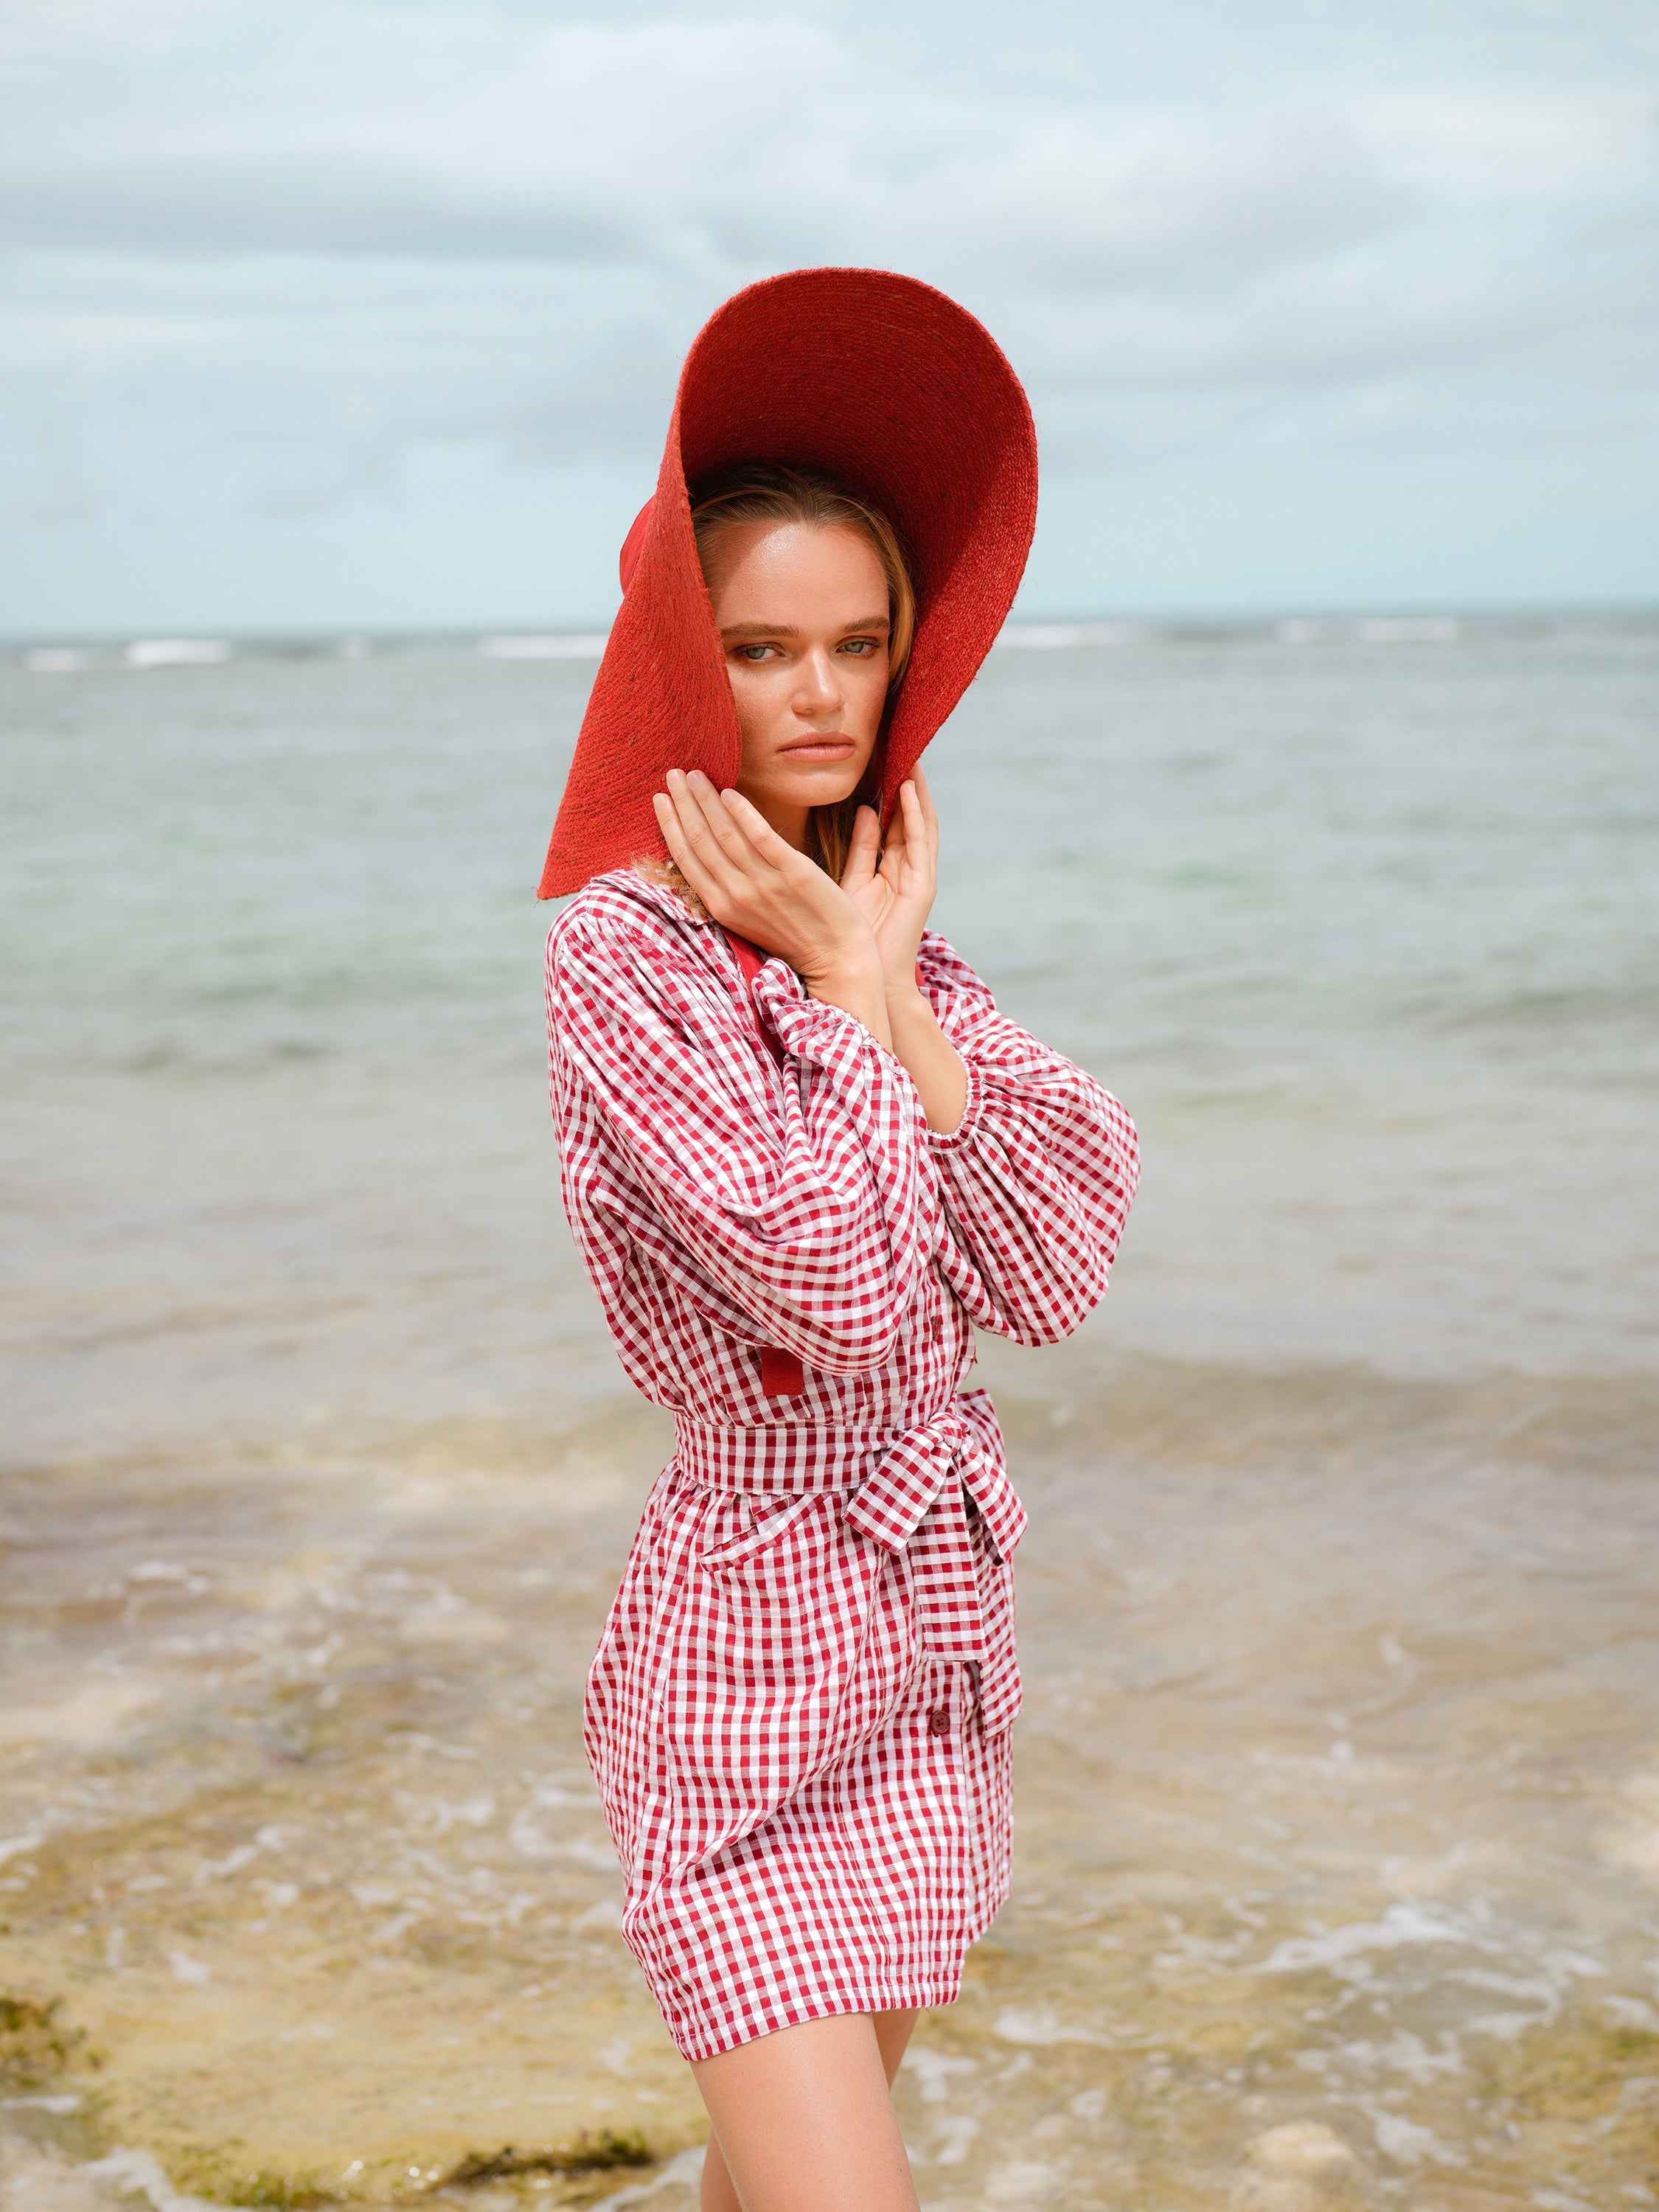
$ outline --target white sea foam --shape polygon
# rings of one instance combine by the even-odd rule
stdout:
[[[129,643],[125,654],[128,666],[142,670],[175,665],[212,665],[226,662],[233,657],[233,647],[228,641],[210,639],[145,639]]]
[[[923,2100],[933,2104],[949,2101],[951,2077],[977,2071],[977,2062],[972,2058],[939,2051],[927,2047],[913,2045],[907,2054],[905,2063],[907,2074],[920,2081]]]
[[[23,666],[33,672],[46,674],[64,674],[77,672],[93,665],[96,657],[91,650],[77,647],[48,647],[27,649],[22,655]]]
[[[1334,1965],[1368,1953],[1393,1949],[1406,1945],[1467,1941],[1458,1928],[1430,1914],[1414,1903],[1404,1901],[1390,1905],[1379,1921],[1349,1924],[1314,1936],[1290,1939],[1279,1944],[1259,1970],[1265,1972],[1292,1972]]]
[[[1382,645],[1455,642],[1462,635],[1463,625],[1453,617],[1436,616],[1431,617],[1377,617],[1363,620],[1358,625],[1358,636],[1365,644]]]
[[[1066,650],[1115,646],[1133,641],[1145,635],[1145,625],[1124,622],[1060,623],[1008,623],[995,641],[998,647],[1029,650]]]
[[[47,1704],[15,1703],[0,1712],[0,1744],[13,1746],[51,1743],[87,1745],[106,1740],[124,1731],[137,1711],[152,1702],[157,1693],[149,1686],[133,1681],[86,1681],[69,1697]]]
[[[666,2189],[694,2193],[699,2185],[705,2154],[702,2146],[698,2146],[680,2154],[646,2181],[628,2185],[622,2190],[597,2201],[594,2212],[620,2212],[620,2208],[643,2203]]]
[[[1462,2156],[1443,2144],[1430,2129],[1396,2113],[1382,2113],[1374,2119],[1375,2137],[1379,2148],[1390,2159],[1402,2165],[1418,2165],[1427,2160],[1458,2166],[1467,2162]]]
[[[138,2149],[118,2148],[108,2154],[78,2169],[82,2178],[106,2184],[112,2195],[120,2197],[143,2196],[158,2212],[213,2212],[205,2200],[175,2190],[158,2160],[149,2153]]]
[[[1049,2045],[1065,2043],[1103,2043],[1109,2039],[1089,2027],[1063,2022],[1050,2006],[1035,2005],[1024,2007],[1005,2007],[993,2025],[993,2033],[1002,2040],[1024,2045]]]
[[[1354,2154],[1348,2143],[1322,2122],[1302,2120],[1280,2124],[1254,2138],[1247,2148],[1250,2162],[1272,2172],[1319,2179],[1336,2174],[1355,2165]]]
[[[981,2131],[981,2121],[972,2114],[951,2114],[942,2117],[936,2124],[933,2163],[942,2166],[958,2165],[966,2161],[975,2140]]]
[[[597,659],[604,652],[608,634],[594,632],[574,634],[537,634],[488,635],[479,640],[478,651],[486,658],[507,660]]]

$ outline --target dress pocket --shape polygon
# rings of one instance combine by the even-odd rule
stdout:
[[[665,1676],[663,1723],[673,1783],[677,1854],[697,1856],[750,1830],[821,1772],[875,1734],[889,1717],[914,1670],[918,1647],[909,1562],[848,1526],[838,1493],[784,1498],[745,1526],[740,1501],[708,1519],[695,1564],[673,1605],[674,1657]]]
[[[729,1534],[717,1528],[714,1539],[700,1553],[700,1565],[709,1569],[738,1565],[782,1540],[811,1509],[823,1503],[820,1497],[808,1494],[794,1498],[784,1497],[757,1512],[750,1506],[749,1525]]]

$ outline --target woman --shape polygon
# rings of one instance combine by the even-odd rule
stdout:
[[[956,1996],[964,1955],[1007,1892],[1010,1729],[1018,1705],[1010,1557],[1024,1525],[987,1393],[958,1393],[977,1326],[1028,1344],[1066,1335],[1100,1298],[1137,1175],[1133,1125],[1095,1081],[1011,1024],[945,939],[928,931],[939,831],[918,757],[979,665],[1012,602],[1035,521],[1035,439],[1018,382],[981,325],[930,287],[878,271],[815,270],[750,287],[716,314],[687,356],[658,489],[623,549],[624,598],[590,702],[550,853],[544,895],[578,890],[548,939],[548,1018],[565,1204],[628,1373],[676,1419],[677,1453],[652,1493],[587,1682],[586,1744],[628,1882],[623,1928],[702,2092],[714,2126],[702,2187],[708,2212],[897,2212],[917,2203],[888,2091],[918,2009]]]

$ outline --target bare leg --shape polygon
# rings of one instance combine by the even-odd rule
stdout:
[[[768,2036],[695,2066],[694,2072],[714,2124],[702,2170],[702,2212],[915,2212],[917,2201],[888,2090],[897,2071],[917,2016],[908,2009],[824,2019]],[[744,2192],[735,2187],[721,2147],[728,2142]]]

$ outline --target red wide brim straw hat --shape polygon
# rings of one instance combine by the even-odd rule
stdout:
[[[540,883],[543,898],[574,891],[600,872],[666,854],[651,801],[670,768],[702,769],[720,788],[736,782],[741,740],[722,649],[694,544],[688,488],[716,470],[749,460],[808,465],[829,471],[883,510],[899,532],[916,592],[918,620],[907,670],[888,711],[879,757],[882,819],[887,820],[901,785],[975,673],[1007,616],[1023,574],[1035,527],[1037,474],[1035,432],[1025,394],[1007,361],[981,323],[945,295],[916,279],[872,269],[827,268],[795,271],[751,285],[726,301],[697,334],[683,367],[655,495],[630,532],[622,555],[624,595],[588,702]]]

